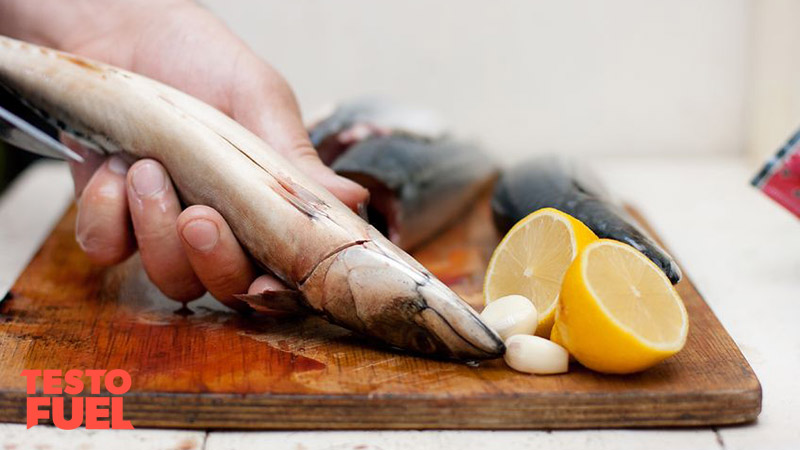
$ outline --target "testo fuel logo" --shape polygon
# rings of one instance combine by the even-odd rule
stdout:
[[[131,378],[128,372],[122,369],[102,370],[85,370],[71,369],[62,374],[62,370],[23,370],[21,376],[26,377],[27,409],[26,415],[28,429],[39,424],[40,420],[51,420],[58,429],[71,430],[85,424],[85,429],[133,429],[131,422],[123,419],[123,399],[120,395],[127,393],[131,386]],[[36,385],[41,380],[42,392],[37,393]]]

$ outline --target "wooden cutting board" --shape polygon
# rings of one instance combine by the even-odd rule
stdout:
[[[685,278],[677,287],[688,308],[691,326],[687,344],[682,352],[644,373],[626,376],[601,375],[572,364],[568,375],[530,376],[509,370],[501,360],[483,362],[477,367],[410,356],[366,344],[349,332],[317,318],[285,319],[240,316],[206,298],[190,303],[191,315],[176,313],[180,305],[163,297],[148,283],[136,257],[110,272],[90,265],[73,240],[74,208],[64,217],[0,307],[0,421],[25,422],[25,380],[20,374],[23,369],[126,369],[132,376],[132,388],[125,397],[124,415],[139,427],[287,429],[402,429],[437,428],[508,429],[688,426],[732,424],[753,421],[761,410],[761,387],[747,361],[689,280]],[[482,275],[488,258],[498,239],[491,225],[488,202],[483,201],[451,229],[414,255],[479,310]]]

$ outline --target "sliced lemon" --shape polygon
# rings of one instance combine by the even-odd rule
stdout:
[[[593,370],[608,373],[630,373],[646,369],[679,351],[685,344],[689,326],[687,313],[682,299],[662,271],[645,256],[627,244],[607,239],[601,239],[588,244],[569,269],[564,278],[555,324],[558,339],[581,364]]]
[[[485,304],[506,296],[515,294],[524,296],[533,302],[539,314],[536,335],[549,338],[563,278],[568,268],[583,247],[597,239],[596,235],[580,221],[564,213],[552,208],[544,208],[528,215],[511,228],[494,251],[490,260],[484,282],[484,296]]]

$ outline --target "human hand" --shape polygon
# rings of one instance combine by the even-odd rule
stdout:
[[[182,90],[220,109],[256,134],[352,208],[357,209],[366,202],[368,195],[365,189],[349,180],[338,176],[321,162],[309,141],[292,91],[283,78],[271,67],[259,58],[212,14],[190,1],[139,0],[123,2],[88,0],[66,4],[57,0],[16,0],[0,6],[0,17],[41,17],[38,11],[50,9],[49,23],[39,33],[34,26],[17,31],[18,37],[109,63],[150,77]],[[119,157],[105,158],[82,149],[76,142],[67,140],[68,145],[86,157],[86,164],[72,166],[79,209],[75,237],[90,259],[97,264],[110,265],[123,261],[138,247],[145,270],[155,285],[169,297],[181,301],[197,298],[207,290],[224,303],[237,308],[235,294],[260,292],[281,287],[280,282],[268,275],[260,276],[221,215],[207,206],[193,206],[183,211],[167,172],[156,160],[140,160],[130,167]],[[0,19],[0,32],[14,34],[16,24]],[[8,12],[9,3],[17,9]]]

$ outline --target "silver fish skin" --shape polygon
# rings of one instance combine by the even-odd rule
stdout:
[[[230,225],[239,242],[259,264],[302,293],[306,306],[331,321],[396,347],[424,354],[467,360],[493,358],[503,355],[504,347],[498,335],[483,324],[474,310],[414,260],[377,232],[321,186],[300,172],[266,143],[221,112],[184,93],[144,77],[94,61],[0,36],[0,84],[52,123],[103,153],[123,152],[129,159],[152,158],[165,165],[183,202],[208,205],[218,210]]]
[[[331,167],[338,173],[360,183],[370,190],[371,196],[368,213],[370,222],[387,235],[391,241],[406,250],[413,249],[426,242],[459,217],[496,178],[498,170],[492,159],[477,146],[449,139],[429,139],[403,134],[394,134],[386,136],[373,136],[353,145],[334,161]]]
[[[674,284],[679,282],[682,276],[681,270],[675,260],[642,229],[630,215],[613,200],[594,174],[585,167],[567,159],[553,156],[533,158],[504,171],[494,189],[492,200],[492,210],[496,226],[501,233],[505,233],[517,222],[529,214],[541,208],[551,207],[567,213],[581,221],[598,236],[625,242],[640,251],[658,266]]]
[[[498,169],[493,159],[476,145],[451,138],[445,123],[438,114],[428,109],[410,106],[379,97],[362,97],[344,102],[319,117],[309,128],[309,134],[323,158],[336,172],[369,188],[371,199],[367,212],[368,220],[404,250],[412,250],[423,244],[451,223],[470,206],[478,195],[490,186],[497,176]]]

